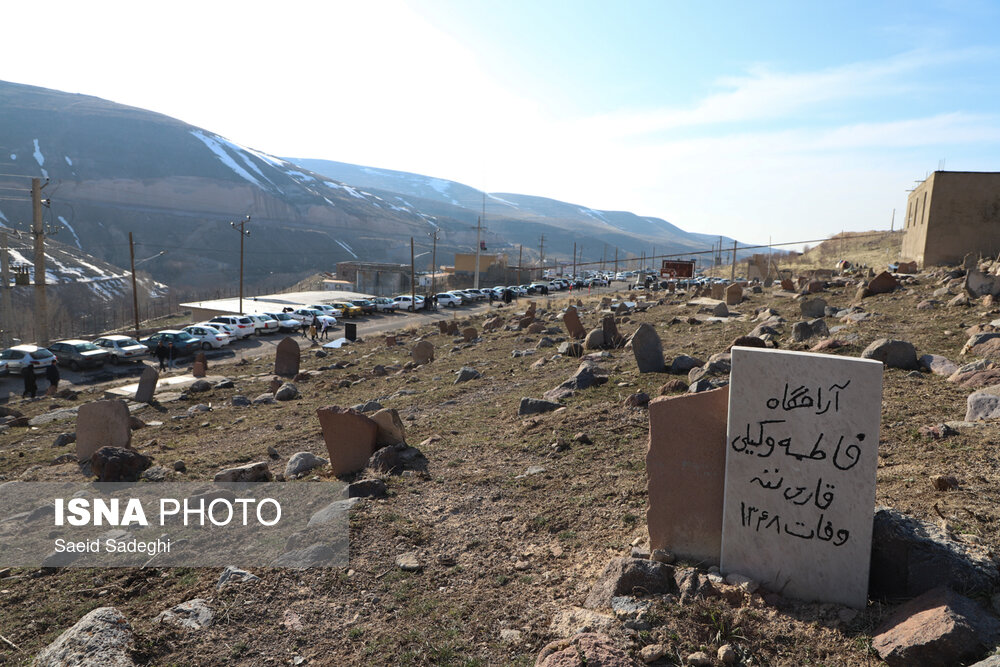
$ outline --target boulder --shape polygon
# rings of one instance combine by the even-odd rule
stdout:
[[[275,401],[285,401],[292,400],[299,397],[299,392],[294,384],[285,382],[274,394]]]
[[[212,626],[214,615],[206,599],[196,598],[175,606],[170,609],[160,613],[152,622],[166,624],[187,630],[199,630]]]
[[[458,384],[473,380],[474,379],[479,379],[481,376],[480,372],[473,368],[469,367],[462,367],[458,372],[454,384]]]
[[[873,342],[862,352],[861,358],[880,360],[889,368],[897,368],[907,370],[915,370],[919,368],[914,346],[906,341],[883,338]]]
[[[562,355],[577,358],[583,356],[584,349],[580,343],[567,341],[560,344],[557,351]]]
[[[419,341],[411,350],[411,355],[414,361],[418,365],[424,365],[434,360],[434,346],[428,341]]]
[[[921,367],[936,375],[950,376],[958,369],[958,365],[952,362],[942,355],[926,354],[920,357],[918,362]]]
[[[595,350],[603,348],[605,344],[604,339],[604,333],[602,328],[595,328],[588,333],[584,341],[584,348],[587,350]]]
[[[1000,418],[1000,385],[994,385],[974,392],[967,397],[967,410],[964,421],[971,422],[975,421]],[[980,371],[988,374],[991,371]],[[975,378],[975,373],[969,377]]]
[[[719,302],[712,310],[712,315],[715,317],[729,317],[729,310],[727,306],[724,302]]]
[[[824,317],[826,312],[827,302],[823,299],[818,297],[810,299],[804,299],[799,303],[801,315],[805,318],[812,319]]]
[[[397,410],[392,408],[385,408],[377,411],[370,417],[378,426],[376,438],[376,444],[380,446],[401,444],[405,444],[405,428],[399,415]]]
[[[981,656],[995,644],[1000,635],[1000,622],[988,614],[974,601],[943,586],[929,591],[901,606],[875,630],[871,645],[891,667],[909,667],[917,665],[956,665]]]
[[[910,517],[890,508],[879,508],[874,514],[871,565],[869,589],[873,598],[907,598],[919,595],[938,586],[944,585],[972,594],[992,592],[1000,581],[997,565],[987,549],[955,541],[934,524]]]
[[[34,667],[64,667],[71,665],[78,667],[131,667],[135,664],[131,656],[133,637],[133,630],[125,618],[115,607],[100,607],[83,616],[75,625],[65,631],[53,642],[36,655],[33,663]]]
[[[558,640],[545,645],[534,662],[535,667],[631,667],[636,664],[608,635],[594,633],[582,633],[567,639]]]
[[[290,479],[307,472],[313,469],[328,464],[327,460],[317,456],[310,452],[302,451],[292,455],[289,459],[285,469],[285,478]]]
[[[686,355],[679,355],[673,359],[670,365],[669,372],[673,374],[685,374],[689,373],[691,369],[702,366],[706,363],[699,359]]]
[[[143,471],[150,467],[153,462],[150,458],[131,449],[107,446],[99,449],[91,458],[91,469],[97,477],[99,482],[137,482]]]
[[[886,271],[883,271],[871,280],[867,286],[867,290],[871,295],[875,295],[890,292],[898,288],[899,284],[896,278]]]

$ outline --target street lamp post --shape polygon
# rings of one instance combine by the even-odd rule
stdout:
[[[243,298],[243,268],[244,246],[244,238],[249,235],[250,231],[245,229],[245,225],[250,221],[251,216],[248,214],[244,219],[240,221],[239,226],[234,222],[230,223],[233,229],[239,230],[241,240],[240,247],[240,266],[239,289],[239,307],[238,311],[241,315],[243,312],[242,304]]]

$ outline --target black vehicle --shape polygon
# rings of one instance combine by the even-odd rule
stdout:
[[[376,304],[372,301],[365,299],[357,299],[349,301],[350,303],[362,309],[362,315],[368,315],[375,314],[376,308]]]
[[[72,370],[77,371],[86,368],[100,368],[109,360],[111,354],[90,342],[82,340],[73,339],[53,343],[47,349],[55,355],[58,365],[69,366]]]

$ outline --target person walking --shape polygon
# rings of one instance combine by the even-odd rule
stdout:
[[[309,327],[309,338],[313,341],[311,342],[316,342],[317,338],[317,332],[320,325],[319,319],[317,315],[313,315],[312,321]]]
[[[35,398],[37,394],[37,384],[33,369],[29,361],[28,364],[23,367],[21,373],[24,384],[24,390],[21,397],[27,398],[30,394],[30,398]]]
[[[175,351],[173,340],[168,341],[167,347],[167,351],[168,365],[169,369],[174,369]]]
[[[154,354],[159,363],[159,370],[164,371],[168,368],[166,363],[168,351],[161,338],[158,342]]]
[[[321,333],[320,337],[323,341],[328,339],[328,334],[330,326],[328,319],[324,319],[321,324]]]
[[[54,394],[58,387],[60,380],[60,374],[57,363],[54,363],[46,367],[45,372],[46,378],[50,384],[49,394]]]

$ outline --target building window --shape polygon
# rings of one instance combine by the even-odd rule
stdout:
[[[926,189],[923,195],[922,210],[922,224],[926,224],[927,222],[928,213],[926,203],[927,205],[927,193]]]

